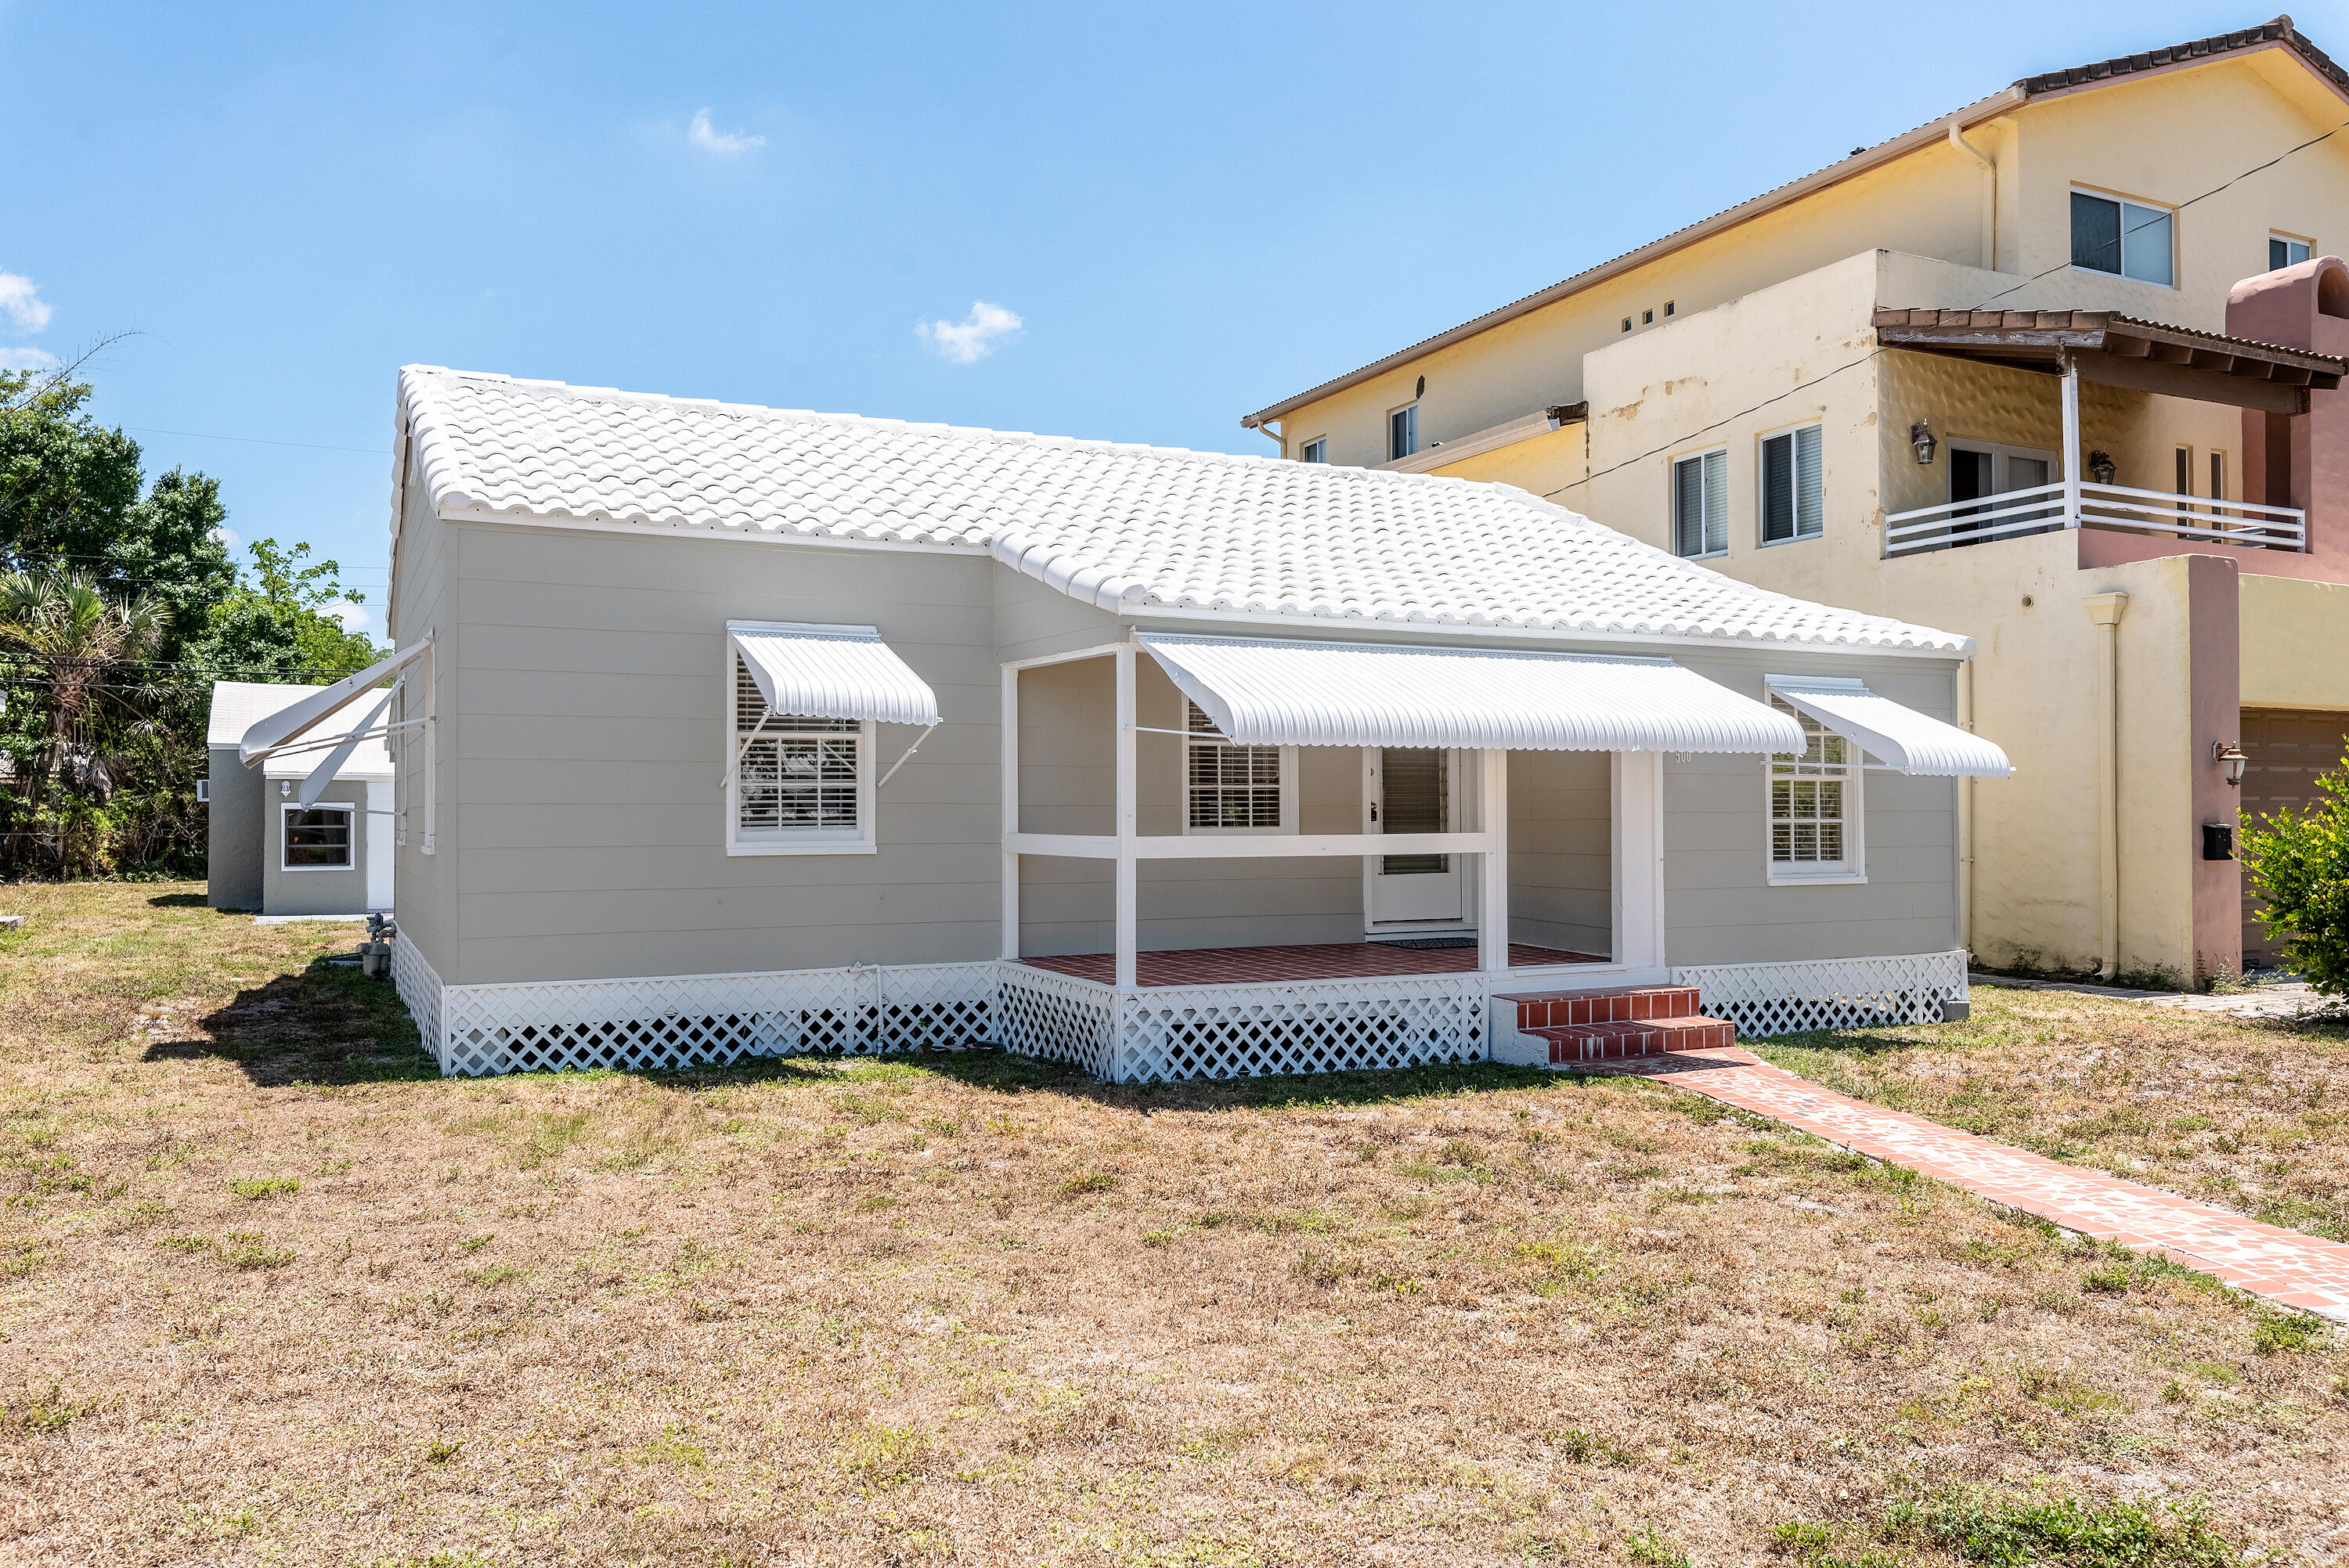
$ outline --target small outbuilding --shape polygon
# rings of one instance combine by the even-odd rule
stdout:
[[[380,738],[361,740],[308,800],[305,783],[323,759],[323,751],[286,753],[249,769],[240,758],[240,743],[247,728],[326,688],[305,685],[218,682],[212,687],[208,729],[209,774],[203,789],[210,807],[207,900],[213,908],[256,911],[265,916],[359,916],[392,909],[394,857],[389,813],[393,774],[389,756]]]

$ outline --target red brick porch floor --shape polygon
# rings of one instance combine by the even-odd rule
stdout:
[[[1581,1071],[1640,1072],[1800,1130],[1858,1153],[1913,1170],[2073,1231],[2172,1258],[2251,1295],[2349,1323],[2349,1246],[2261,1222],[2220,1209],[1831,1092],[1733,1047],[1580,1065]]]
[[[1137,954],[1137,980],[1142,986],[1260,983],[1373,976],[1471,973],[1476,968],[1476,948],[1411,949],[1375,942],[1346,944],[1212,948]],[[1108,954],[1022,958],[1030,965],[1103,984],[1114,983],[1114,954]],[[1606,957],[1513,942],[1508,959],[1512,967],[1607,963]]]

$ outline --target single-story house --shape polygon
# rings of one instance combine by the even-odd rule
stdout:
[[[393,909],[392,763],[381,738],[363,739],[340,758],[329,775],[310,780],[330,752],[324,748],[280,752],[254,769],[243,767],[238,751],[243,736],[254,726],[327,688],[308,685],[217,682],[212,686],[208,727],[209,771],[202,791],[208,803],[208,903],[213,908],[257,911],[265,917],[344,915],[357,917]]]
[[[248,759],[321,733],[394,679],[398,985],[445,1071],[682,1063],[812,1049],[898,1049],[986,1039],[1128,1080],[1502,1057],[1552,1062],[1638,1047],[1651,1016],[1699,1028],[1698,1007],[1749,1031],[1935,1016],[1964,1005],[1953,779],[2009,772],[1999,748],[1948,722],[1967,638],[1744,585],[1510,487],[1280,460],[740,406],[411,366],[398,379],[390,659],[243,737]]]

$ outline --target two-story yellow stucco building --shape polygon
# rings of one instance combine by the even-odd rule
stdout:
[[[2015,777],[1961,784],[1961,938],[1986,963],[2209,976],[2272,958],[2247,901],[2231,837],[2241,818],[2308,799],[2349,730],[2349,394],[2338,389],[2349,343],[2349,219],[2348,75],[2282,16],[2257,28],[2026,79],[1902,136],[1247,417],[1291,459],[1444,474],[1517,487],[1764,587],[1970,633],[1980,649],[1959,694],[1965,721],[2013,756]],[[1856,773],[1844,832],[1751,845],[1779,870],[1864,878],[1868,823]]]

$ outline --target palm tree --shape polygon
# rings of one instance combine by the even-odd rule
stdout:
[[[107,679],[151,643],[161,624],[158,610],[141,596],[115,600],[101,593],[89,574],[28,571],[0,574],[0,644],[18,655],[17,665],[47,696],[47,715],[38,750],[16,781],[26,817],[41,814],[54,785],[102,801],[111,789],[111,768],[98,744],[97,717],[109,690],[121,690],[126,684]],[[64,820],[59,817],[56,847],[62,872],[70,858]],[[151,686],[143,677],[127,684],[133,691]]]

